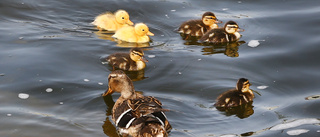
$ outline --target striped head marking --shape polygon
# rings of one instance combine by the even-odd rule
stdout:
[[[245,92],[249,90],[250,85],[251,85],[248,79],[244,78],[240,78],[237,82],[237,84],[236,89],[241,92]]]
[[[147,62],[147,61],[144,57],[144,53],[142,49],[138,48],[132,48],[130,51],[130,58],[134,61],[140,61]]]
[[[224,27],[225,31],[229,34],[233,34],[238,31],[239,27],[237,23],[233,21],[230,21],[226,23]]]
[[[202,18],[202,22],[207,26],[211,26],[216,23],[220,23],[216,21],[218,21],[215,15],[211,12],[207,12],[203,14]]]

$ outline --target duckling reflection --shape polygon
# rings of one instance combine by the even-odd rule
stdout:
[[[239,51],[238,53],[239,46],[245,43],[244,41],[236,41],[238,42],[234,42],[222,44],[211,45],[207,45],[202,49],[203,55],[208,55],[222,53],[229,57],[239,57]]]
[[[246,118],[250,116],[254,113],[253,107],[255,107],[251,104],[254,102],[248,102],[250,103],[243,104],[239,106],[229,108],[221,107],[216,107],[216,109],[220,111],[225,112],[225,115],[228,116],[235,115],[241,119]]]
[[[238,57],[239,55],[238,50],[240,45],[241,45],[247,42],[243,41],[239,41],[227,43],[211,44],[213,43],[199,43],[196,41],[188,41],[183,44],[188,45],[194,45],[203,46],[201,53],[202,51],[203,53],[203,55],[207,55],[218,54],[222,53],[229,57]]]

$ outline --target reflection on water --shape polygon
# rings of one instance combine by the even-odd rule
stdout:
[[[241,106],[227,108],[223,107],[216,107],[217,110],[225,112],[224,114],[227,116],[235,115],[241,119],[246,118],[252,115],[254,112],[252,104],[253,103],[252,101],[250,102],[245,104],[239,105]]]
[[[108,118],[107,116],[106,118],[103,125],[102,124],[103,131],[107,136],[112,137],[120,137],[117,131],[115,126],[114,126],[110,120],[109,116]]]
[[[239,57],[239,51],[238,53],[239,46],[247,42],[243,41],[236,41],[238,42],[224,43],[226,44],[212,45],[204,45],[203,44],[204,48],[202,48],[203,55],[208,55],[222,53],[229,57]]]
[[[229,57],[239,57],[239,51],[238,53],[239,46],[247,42],[243,41],[239,41],[227,43],[216,44],[204,43],[200,43],[196,41],[187,41],[183,44],[188,45],[196,45],[204,47],[202,48],[201,52],[203,52],[202,56],[203,55],[207,55],[218,54],[222,53]]]
[[[103,126],[102,124],[103,131],[107,136],[112,137],[119,137],[118,133],[117,132],[116,128],[112,123],[110,120],[109,116],[113,115],[112,114],[112,109],[115,103],[113,100],[112,96],[110,95],[106,95],[108,96],[102,96],[104,101],[108,108],[107,107],[106,114],[107,116],[105,120]]]

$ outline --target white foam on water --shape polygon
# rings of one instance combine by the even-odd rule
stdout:
[[[103,85],[103,83],[101,82],[97,83],[100,85]]]
[[[260,42],[258,41],[266,41],[264,40],[250,40],[248,44],[249,47],[256,47],[260,45]]]
[[[47,87],[46,92],[52,92],[54,90],[52,88],[48,88]]]
[[[29,94],[23,93],[19,93],[18,96],[20,99],[25,99],[29,98]]]
[[[311,124],[319,124],[320,122],[320,120],[315,118],[304,118],[306,119],[301,119],[295,120],[287,123],[279,124],[274,126],[269,130],[280,130],[287,129],[300,126],[300,125]]]
[[[12,114],[7,114],[8,117],[12,116]]]
[[[224,135],[219,136],[221,137],[237,137],[237,135],[233,134],[228,134]]]
[[[305,133],[306,133],[310,130],[304,129],[294,129],[296,130],[291,130],[287,131],[287,134],[290,135],[299,135]]]
[[[153,58],[157,55],[148,55],[149,58]]]
[[[257,86],[258,89],[264,89],[268,88],[268,86],[262,85],[261,86]]]
[[[85,82],[91,81],[88,79],[84,79]]]

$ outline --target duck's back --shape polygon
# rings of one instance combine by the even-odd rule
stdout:
[[[222,43],[229,42],[229,35],[225,32],[223,28],[219,28],[217,29],[212,29],[209,31],[199,39],[201,41],[211,43]]]
[[[201,20],[190,20],[188,21],[187,21],[181,24],[181,25],[178,29],[179,33],[187,34],[193,36],[201,36],[205,34],[210,28],[205,25]]]
[[[233,107],[238,106],[242,104],[247,103],[248,101],[247,97],[242,93],[236,90],[237,89],[234,89],[227,91],[218,96],[217,100],[216,98],[216,104],[215,102],[214,106],[219,107]]]
[[[116,53],[112,54],[106,58],[107,62],[109,62],[110,65],[117,68],[124,70],[129,70],[130,68],[130,66],[136,66],[136,63],[131,59],[129,54],[127,53]]]
[[[123,100],[119,102],[117,101],[113,109],[113,120],[119,128],[122,128],[121,132],[128,134],[132,136],[139,136],[143,137],[160,135],[167,136],[167,131],[171,130],[171,126],[168,121],[165,115],[161,106],[161,102],[155,98],[149,96],[143,97],[143,96],[136,99]]]
[[[134,28],[133,26],[127,26],[123,27],[116,31],[116,33],[111,37],[117,38],[117,39],[129,42],[136,42],[137,40]]]
[[[110,31],[114,31],[117,30],[117,26],[116,24],[115,17],[111,12],[108,12],[98,15],[92,23],[94,25],[98,27],[99,28]]]

